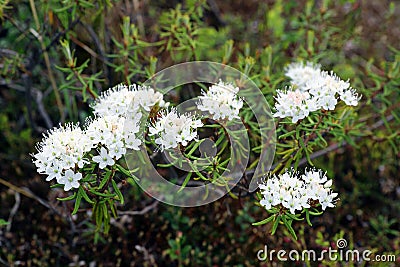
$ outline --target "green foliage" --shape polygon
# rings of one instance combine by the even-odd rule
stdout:
[[[190,262],[190,251],[192,248],[190,245],[186,244],[186,237],[181,234],[183,233],[179,232],[178,231],[177,238],[168,240],[168,241],[169,246],[171,247],[163,252],[168,255],[172,260],[177,260],[178,262],[178,266],[187,266]]]
[[[67,251],[78,247],[73,235],[84,232],[79,242],[90,248],[92,237],[100,244],[110,244],[107,248],[94,246],[97,252],[102,248],[113,256],[128,250],[126,260],[149,262],[152,255],[163,255],[153,261],[161,266],[169,263],[187,266],[194,262],[199,265],[259,265],[254,254],[266,241],[278,247],[284,244],[294,247],[316,240],[311,246],[328,247],[330,241],[351,233],[351,245],[371,248],[376,252],[399,252],[398,223],[391,214],[399,214],[400,208],[397,200],[400,138],[400,52],[394,26],[386,27],[380,42],[367,38],[374,29],[362,18],[373,16],[381,25],[396,25],[391,19],[398,17],[399,4],[394,1],[379,6],[385,11],[377,17],[366,7],[361,8],[359,1],[300,1],[288,0],[249,2],[240,6],[234,1],[225,2],[189,0],[177,2],[105,1],[64,0],[60,1],[1,1],[0,6],[1,37],[0,42],[0,146],[1,175],[11,182],[28,188],[45,199],[52,197],[40,187],[28,155],[45,130],[65,121],[83,121],[89,113],[86,102],[93,101],[101,91],[118,83],[142,83],[158,71],[177,63],[194,60],[211,60],[235,67],[250,77],[261,90],[269,104],[273,106],[276,91],[289,84],[283,73],[284,66],[292,61],[305,60],[321,63],[324,69],[333,71],[362,93],[361,105],[353,109],[340,104],[334,112],[327,113],[320,111],[293,125],[288,119],[280,120],[277,126],[277,144],[276,157],[271,174],[277,174],[289,167],[317,166],[326,169],[329,177],[333,177],[341,199],[335,210],[318,217],[318,210],[308,210],[294,216],[285,210],[252,209],[248,203],[259,199],[237,187],[232,192],[233,200],[226,198],[221,201],[227,208],[179,212],[172,208],[161,207],[162,216],[156,211],[135,217],[130,225],[119,232],[115,218],[124,209],[138,210],[149,204],[149,199],[135,184],[136,178],[121,165],[104,171],[89,169],[84,179],[89,186],[67,195],[56,195],[67,211],[67,218],[72,210],[76,221],[46,221],[52,233],[43,233],[44,249],[34,255],[14,249],[24,247],[20,241],[1,246],[0,261],[4,255],[11,266],[20,258],[39,258],[43,266],[45,259],[53,258],[52,265],[67,265],[72,262],[68,255],[80,254],[81,258],[97,260],[91,250]],[[194,180],[214,183],[224,187],[229,182],[219,178],[227,166],[229,143],[221,126],[209,124],[207,130],[212,130],[220,152],[206,169],[182,174],[182,190]],[[259,129],[249,107],[245,106],[240,115],[246,122],[252,150],[247,172],[257,165],[262,147]],[[1,191],[1,217],[6,218],[13,204],[8,192]],[[198,145],[193,143],[182,152],[192,160],[199,160]],[[124,241],[122,252],[108,240],[118,233]],[[139,253],[132,259],[136,244],[147,246],[151,254]],[[177,93],[169,95],[171,102],[178,103],[189,96]],[[382,43],[385,49],[366,50],[365,44]],[[155,163],[160,170],[170,170],[173,164]],[[87,210],[92,210],[93,224],[83,218]],[[60,239],[59,247],[66,247],[66,252],[47,243]],[[37,238],[38,225],[34,228],[26,239]],[[19,212],[30,218],[36,217],[22,208]],[[70,231],[56,232],[54,225],[62,229],[71,227]],[[298,240],[284,243],[286,235]],[[16,216],[14,220],[20,223],[27,219]],[[57,250],[47,258],[47,250]],[[122,186],[125,181],[129,184],[129,190]],[[73,240],[68,247],[65,240]],[[24,229],[18,225],[11,229]],[[51,192],[58,192],[56,186]],[[7,223],[0,219],[0,225]]]
[[[128,178],[133,178],[129,171],[119,164],[117,164],[108,169],[100,170],[93,165],[84,169],[84,177],[81,181],[81,185],[77,191],[67,197],[57,199],[60,201],[69,201],[74,200],[74,207],[71,214],[74,215],[78,213],[80,207],[83,206],[82,200],[91,205],[92,217],[96,225],[95,233],[95,237],[99,232],[107,235],[110,229],[110,221],[112,217],[117,219],[116,202],[119,202],[122,206],[124,203],[124,197],[118,185],[115,180],[117,174],[119,173],[124,175]],[[57,187],[58,183],[53,186]]]
[[[3,20],[3,16],[4,16],[5,9],[10,8],[9,6],[8,8],[9,0],[0,0],[0,20]]]
[[[3,226],[4,226],[9,224],[10,223],[4,220],[5,219],[0,219],[0,227]]]
[[[88,67],[89,59],[79,66],[77,66],[77,59],[74,55],[74,51],[71,52],[70,45],[67,40],[62,40],[60,41],[66,59],[66,63],[67,67],[56,67],[61,71],[65,73],[66,77],[66,81],[60,88],[60,90],[65,89],[72,90],[76,90],[82,93],[83,101],[86,102],[88,98],[87,94],[89,93],[93,98],[95,98],[99,95],[95,92],[94,86],[96,81],[97,82],[103,81],[97,77],[101,76],[101,72],[96,73],[89,76],[87,75],[83,75],[83,73]]]
[[[283,10],[282,1],[280,0],[274,4],[273,8],[269,10],[266,14],[267,24],[272,31],[275,37],[277,38],[281,38],[284,32],[285,24],[285,20],[282,16],[282,8]]]
[[[372,227],[375,231],[369,235],[372,241],[377,243],[378,244],[382,244],[384,245],[386,250],[390,251],[390,247],[386,245],[390,242],[390,238],[396,237],[400,237],[400,231],[396,228],[396,224],[399,221],[394,218],[390,219],[382,215],[377,215],[379,216],[375,218],[371,218],[370,223]]]

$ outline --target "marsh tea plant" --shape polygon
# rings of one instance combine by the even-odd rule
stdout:
[[[195,155],[204,140],[199,138],[204,129],[218,129],[234,118],[245,124],[249,124],[244,107],[247,97],[239,96],[240,86],[228,81],[219,80],[219,82],[203,89],[195,105],[198,110],[204,113],[181,112],[164,100],[163,94],[148,86],[132,85],[128,86],[120,84],[104,92],[90,106],[93,110],[94,117],[88,118],[82,128],[78,125],[69,124],[50,130],[37,147],[38,152],[32,156],[38,172],[47,175],[46,181],[56,181],[54,186],[61,187],[66,191],[72,191],[71,195],[60,200],[75,200],[75,207],[72,213],[77,213],[83,199],[90,204],[98,231],[108,232],[111,216],[117,216],[116,203],[124,204],[124,198],[117,181],[123,179],[139,180],[147,178],[135,176],[122,160],[127,153],[135,153],[143,148],[150,153],[168,153],[171,149],[184,154],[189,167],[188,173],[182,185],[182,190],[193,181],[199,180],[216,184],[223,187],[231,183],[229,176],[221,175],[229,171],[227,163],[231,158],[223,150],[231,137],[218,130],[214,148],[222,150],[207,158],[209,166],[199,170],[198,162],[202,159]],[[349,81],[342,80],[334,73],[321,70],[320,65],[308,62],[290,63],[285,69],[285,75],[290,78],[291,86],[276,92],[273,116],[280,118],[276,125],[278,137],[277,164],[259,181],[258,204],[270,214],[267,218],[252,224],[257,225],[273,223],[271,234],[275,233],[279,225],[283,224],[289,231],[293,238],[297,238],[292,222],[305,220],[312,227],[310,216],[321,215],[328,207],[333,209],[339,200],[338,194],[332,191],[333,179],[328,178],[325,171],[312,167],[299,170],[298,165],[299,161],[304,155],[309,165],[313,165],[310,155],[310,147],[324,147],[326,143],[324,135],[336,127],[340,128],[340,120],[336,119],[335,109],[345,109],[349,106],[357,106],[360,97],[355,89],[351,88]],[[172,164],[159,164],[159,167],[172,167]]]

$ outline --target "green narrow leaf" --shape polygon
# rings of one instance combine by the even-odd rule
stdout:
[[[184,181],[182,184],[181,188],[178,190],[178,193],[182,191],[186,186],[190,179],[193,172],[189,172]]]
[[[201,174],[200,171],[199,172],[196,166],[197,165],[192,165],[193,168],[195,172],[199,177],[200,178],[207,181],[208,179]]]
[[[322,136],[319,131],[315,131],[315,132],[318,137],[323,143],[325,147],[329,145],[328,144],[324,138]]]
[[[116,196],[116,194],[114,193],[104,193],[98,192],[95,190],[91,189],[90,192],[96,195],[107,198],[111,198]]]
[[[61,13],[71,8],[73,5],[67,5],[67,6],[60,8],[54,10],[55,13]]]
[[[282,135],[280,135],[278,139],[280,139],[285,138],[292,135],[296,133],[297,136],[296,130],[292,130],[292,131],[286,133]]]
[[[100,236],[99,232],[95,232],[94,235],[94,244],[97,245],[100,238]]]
[[[80,194],[82,194],[83,197],[88,203],[93,204],[94,204],[94,200],[93,202],[88,196],[85,190],[81,187],[79,187],[78,192],[79,190]]]
[[[223,142],[223,143],[220,149],[220,150],[217,154],[217,156],[220,156],[225,150],[229,143],[230,142],[227,141]]]
[[[341,125],[330,121],[326,121],[325,123],[330,126],[336,127],[341,129],[344,127],[342,126]]]
[[[309,211],[310,214],[313,215],[317,216],[323,214],[322,210],[321,212],[317,212]]]
[[[349,144],[354,147],[358,147],[357,146],[353,139],[350,137],[346,135],[342,136],[344,137],[345,141]]]
[[[315,36],[314,31],[310,30],[308,30],[307,35],[307,48],[308,52],[313,53],[314,51],[314,47],[313,43],[314,45]]]
[[[305,209],[306,216],[306,220],[309,225],[312,226],[312,224],[310,220],[310,214],[308,209]]]
[[[177,163],[177,160],[173,161],[175,162],[164,164],[160,164],[162,163],[157,164],[157,167],[167,168],[173,166]]]
[[[224,139],[225,141],[225,135],[221,135],[217,140],[214,145],[216,148]]]
[[[111,169],[110,171],[109,169],[106,174],[104,176],[100,183],[99,188],[100,189],[102,189],[107,183],[112,173]]]
[[[9,223],[10,222],[3,220],[5,219],[0,219],[0,226],[8,225]]]
[[[71,214],[72,215],[76,214],[80,206],[81,201],[82,197],[82,196],[78,190],[78,192],[76,198],[76,199],[75,203],[74,208]]]
[[[118,164],[116,164],[117,169],[122,173],[128,177],[132,177],[136,179],[136,177],[132,175],[130,171],[128,170],[127,170],[120,165]]]
[[[271,215],[271,216],[263,220],[258,222],[252,223],[253,226],[263,225],[266,224],[270,222],[274,219],[275,215]]]
[[[293,214],[289,213],[285,214],[293,220],[300,221],[304,220],[302,219],[304,218],[299,218],[299,217]]]
[[[229,196],[233,199],[238,199],[238,196],[237,196],[230,191],[229,188],[228,188],[228,192]],[[227,184],[226,186],[227,188],[228,186]]]
[[[182,167],[182,163],[183,165],[182,159],[180,156],[178,159],[178,164],[181,169]]]
[[[94,211],[94,216],[96,224],[96,228],[99,230],[100,229],[103,222],[103,214],[101,209],[101,205],[98,201],[98,203],[96,203]]]
[[[296,130],[296,138],[297,140],[300,139],[300,130],[301,128],[299,124],[298,127],[297,125],[295,132]]]
[[[299,149],[296,153],[294,157],[295,160],[294,165],[294,169],[297,170],[301,156],[301,152],[303,148],[299,148]]]
[[[282,222],[283,221],[286,227],[287,228],[294,239],[297,240],[297,237],[295,232],[291,225],[291,220],[288,221],[285,214],[284,216],[283,214],[282,218]]]
[[[117,214],[116,208],[113,201],[110,199],[109,198],[108,203],[109,204],[112,214],[113,217],[116,218],[118,217]]]
[[[124,203],[124,199],[123,195],[118,187],[116,182],[112,179],[111,182],[114,190],[118,197],[121,204],[123,205]]]
[[[207,184],[205,187],[206,191],[204,195],[203,200],[207,199],[209,195],[209,189]]]
[[[289,155],[295,151],[296,149],[297,148],[292,148],[290,149],[284,150],[281,152],[275,152],[276,155],[286,155],[290,154]]]
[[[191,156],[194,152],[199,146],[201,142],[201,141],[194,143],[193,147],[191,149],[187,154],[189,156]]]
[[[76,192],[73,192],[75,193],[67,197],[63,198],[58,198],[56,199],[60,201],[64,201],[73,200],[76,196]]]
[[[92,168],[88,168],[84,170],[90,173],[86,175],[81,181],[84,182],[90,182],[95,180],[93,173],[93,169]]]
[[[281,219],[281,215],[278,215],[276,218],[275,222],[274,223],[271,231],[271,235],[274,235],[276,231],[278,226]]]
[[[311,166],[315,166],[314,165],[310,158],[309,152],[307,148],[304,143],[303,139],[301,137],[299,140],[300,144],[304,151],[308,162]]]
[[[108,212],[107,206],[104,202],[101,207],[102,207],[103,213],[103,218],[104,230],[104,234],[106,234],[107,235],[109,231],[110,227],[110,216]]]
[[[104,219],[108,219],[109,217],[109,215],[107,207],[106,202],[101,202],[101,208],[103,213],[103,217]]]

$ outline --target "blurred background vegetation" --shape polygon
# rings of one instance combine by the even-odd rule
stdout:
[[[339,237],[347,238],[350,247],[361,250],[369,249],[378,254],[389,253],[399,255],[400,248],[399,223],[400,206],[399,153],[400,95],[400,3],[396,1],[379,1],[357,0],[350,1],[240,0],[219,1],[213,0],[160,1],[138,0],[115,1],[53,0],[0,0],[0,219],[0,265],[11,266],[258,266],[257,251],[267,245],[272,249],[323,249],[333,245]],[[284,86],[283,67],[294,60],[309,60],[321,63],[324,69],[333,70],[342,78],[350,80],[363,96],[357,121],[348,123],[349,138],[339,143],[329,143],[316,160],[316,166],[327,170],[341,199],[337,208],[327,210],[324,215],[313,219],[313,227],[303,228],[302,224],[295,225],[300,240],[295,242],[282,232],[272,236],[268,234],[270,226],[252,227],[250,223],[266,217],[266,212],[254,205],[255,195],[248,195],[234,199],[228,196],[209,205],[195,208],[178,208],[158,203],[143,193],[134,185],[125,185],[126,203],[121,209],[120,217],[112,222],[111,233],[93,244],[94,227],[89,215],[84,210],[71,218],[72,203],[61,203],[55,199],[66,195],[62,190],[52,189],[36,172],[29,155],[46,130],[63,122],[84,120],[91,113],[87,105],[97,94],[121,82],[142,83],[157,71],[177,63],[193,60],[210,60],[230,65],[248,74],[261,89],[272,106],[274,91]],[[323,266],[352,266],[356,263],[324,262]],[[178,93],[168,99],[177,102],[187,97]],[[266,261],[265,266],[274,265]]]

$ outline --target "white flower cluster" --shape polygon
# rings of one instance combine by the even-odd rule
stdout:
[[[56,178],[58,184],[64,184],[64,190],[68,191],[72,188],[79,188],[78,181],[82,178],[82,174],[77,171],[89,162],[88,152],[95,148],[100,148],[100,156],[92,156],[92,160],[98,164],[101,169],[112,165],[125,154],[127,148],[138,150],[141,142],[135,135],[139,130],[137,122],[124,127],[126,120],[124,117],[112,116],[106,116],[97,118],[93,120],[89,120],[84,131],[77,125],[69,124],[49,131],[47,136],[37,146],[38,153],[33,155],[35,164],[39,173],[47,175],[46,181],[50,181]]]
[[[215,120],[222,119],[220,120],[227,119],[231,120],[234,118],[238,118],[239,112],[243,105],[243,101],[237,95],[239,88],[234,86],[233,84],[227,83],[221,81],[217,84],[211,86],[207,92],[202,91],[202,96],[198,97],[201,99],[197,105],[198,108],[203,111],[207,111],[213,115],[213,119]]]
[[[277,93],[275,108],[276,112],[273,117],[281,117],[279,118],[291,117],[293,123],[308,116],[309,113],[320,109],[329,110],[334,110],[338,101],[337,94],[341,100],[347,105],[356,106],[360,98],[355,89],[351,88],[349,81],[343,81],[332,72],[322,71],[318,65],[307,62],[306,64],[300,63],[293,63],[288,65],[285,70],[287,75],[291,80],[293,86],[282,90],[278,90]]]
[[[164,101],[162,94],[147,86],[142,86],[134,84],[128,86],[120,84],[102,93],[98,100],[91,105],[96,115],[101,116],[111,115],[126,116],[127,113],[137,113],[139,108],[142,107],[146,111],[150,111],[151,107],[157,104],[160,107],[166,107],[170,104]]]
[[[309,92],[302,92],[300,89],[294,90],[287,89],[286,91],[278,90],[277,93],[275,108],[277,112],[273,116],[283,118],[288,117],[292,117],[292,122],[295,123],[300,119],[302,119],[309,115],[309,113],[318,109],[316,104],[310,96]]]
[[[118,85],[102,94],[100,98],[92,107],[97,116],[93,119],[88,119],[84,131],[77,125],[69,124],[49,131],[45,137],[37,146],[38,153],[33,155],[33,161],[37,168],[38,173],[47,175],[46,181],[50,181],[56,178],[58,184],[64,184],[64,190],[68,191],[72,188],[78,188],[83,175],[78,171],[90,162],[96,162],[101,170],[107,166],[111,166],[126,153],[127,149],[131,149],[138,150],[142,141],[138,138],[139,124],[142,114],[140,111],[140,106],[146,111],[150,111],[152,107],[157,104],[161,107],[166,107],[169,103],[164,102],[162,94],[161,94],[148,87],[132,85],[128,87],[123,85]],[[96,149],[99,153],[97,156]]]
[[[259,185],[263,198],[259,203],[267,209],[267,210],[278,205],[281,205],[286,208],[289,209],[292,214],[295,214],[296,210],[300,211],[304,208],[310,208],[310,201],[317,201],[318,200],[324,210],[328,207],[334,207],[336,202],[335,198],[339,194],[331,192],[332,180],[328,180],[326,174],[320,170],[306,170],[304,175],[299,176],[298,172],[290,171],[286,172],[281,175],[271,177],[264,183]]]
[[[85,153],[91,150],[93,145],[89,137],[80,129],[78,125],[68,124],[63,127],[56,128],[49,131],[47,135],[37,146],[38,153],[33,156],[34,160],[33,161],[37,168],[38,173],[47,175],[46,181],[50,181],[55,178],[59,184],[65,184],[64,189],[67,191],[73,187],[75,188],[79,187],[78,181],[82,178],[82,173],[75,173],[76,167],[81,168],[89,161],[85,157]]]
[[[157,121],[149,126],[149,136],[158,136],[155,140],[156,144],[159,144],[162,151],[166,149],[172,148],[176,148],[181,143],[184,147],[192,140],[196,139],[197,135],[197,128],[203,126],[203,124],[200,119],[195,119],[192,115],[188,114],[178,114],[177,110],[173,108],[171,111],[161,113]]]
[[[111,116],[104,116],[91,121],[87,124],[86,131],[87,135],[93,143],[95,147],[101,145],[100,156],[94,156],[92,161],[99,163],[99,167],[103,169],[107,166],[111,166],[126,153],[126,148],[138,150],[142,141],[135,136],[139,131],[138,123],[141,116],[137,116],[137,120],[133,122],[130,122],[128,126],[125,126],[126,121],[125,117]]]
[[[321,65],[312,63],[310,62],[306,62],[305,64],[301,62],[295,62],[297,63],[292,63],[285,67],[285,75],[290,78],[293,84],[300,88],[301,88],[305,87],[308,82],[321,74]]]

